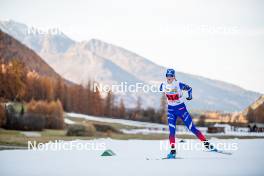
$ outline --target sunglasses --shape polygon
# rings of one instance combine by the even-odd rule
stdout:
[[[166,74],[166,77],[169,78],[173,78],[175,76]]]

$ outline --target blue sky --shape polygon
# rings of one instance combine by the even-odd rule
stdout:
[[[77,41],[86,40],[93,38],[97,38],[123,47],[147,58],[158,64],[188,73],[199,75],[232,83],[247,89],[264,93],[264,1],[258,0],[185,0],[181,1],[177,0],[154,0],[150,1],[142,0],[135,0],[131,1],[121,0],[59,0],[55,1],[49,0],[42,1],[30,0],[0,0],[0,19],[10,19],[43,29],[54,28],[59,28],[70,37]]]

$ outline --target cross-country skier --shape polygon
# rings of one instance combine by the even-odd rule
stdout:
[[[181,91],[187,91],[188,95],[187,100],[191,100],[192,98],[192,88],[189,86],[175,79],[175,70],[173,69],[167,69],[166,75],[167,81],[161,84],[160,87],[160,91],[164,92],[167,98],[168,106],[168,122],[170,134],[169,133],[169,138],[171,149],[170,153],[167,156],[168,159],[172,159],[176,157],[175,141],[175,137],[176,123],[177,117],[180,117],[189,130],[199,138],[204,144],[207,149],[213,149],[213,146],[207,141],[205,136],[196,128],[192,121],[192,118],[187,110],[187,109],[183,100],[183,92]]]

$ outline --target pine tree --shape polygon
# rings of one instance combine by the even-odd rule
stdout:
[[[141,113],[142,111],[141,107],[142,105],[142,101],[140,96],[138,96],[137,101],[136,107],[134,112],[132,113],[132,117],[130,117],[134,120],[140,120],[142,117]]]
[[[125,118],[126,112],[124,103],[122,98],[120,101],[120,104],[118,110],[118,114],[120,118]]]
[[[102,100],[99,89],[97,87],[95,92],[93,92],[91,100],[92,100],[92,115],[98,116],[103,115],[103,107]]]
[[[137,99],[136,112],[140,113],[139,112],[141,111],[142,101],[140,96],[139,95]]]
[[[91,114],[92,105],[91,102],[92,94],[91,87],[91,83],[89,80],[85,88],[85,113],[87,114]]]
[[[114,96],[112,92],[113,91],[109,91],[107,94],[107,96],[105,100],[104,107],[104,112],[105,110],[104,115],[110,117],[114,116],[113,115],[114,103]]]
[[[167,99],[165,95],[166,94],[162,94],[160,101],[160,109],[159,113],[160,117],[160,122],[164,124],[168,123],[167,122],[167,107],[166,109],[167,103]]]

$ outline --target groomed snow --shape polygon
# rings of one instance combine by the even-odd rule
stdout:
[[[44,151],[22,150],[10,150],[0,151],[0,175],[7,176],[56,176],[60,175],[67,176],[90,176],[94,175],[99,176],[151,176],[174,175],[193,175],[198,176],[237,175],[241,176],[246,175],[264,175],[264,167],[263,169],[264,155],[263,149],[264,143],[264,139],[254,139],[248,140],[238,139],[220,140],[216,139],[212,142],[223,142],[227,144],[237,143],[238,150],[233,151],[233,155],[226,155],[198,150],[179,150],[177,155],[183,159],[169,160],[146,160],[146,158],[154,159],[164,157],[168,151],[160,149],[160,142],[166,141],[150,140],[124,140],[98,139],[96,140],[85,141],[77,140],[72,143],[87,144],[97,146],[93,148],[98,150],[79,150],[75,149],[68,151],[64,150],[58,151],[52,151],[51,147]],[[118,155],[111,157],[101,157],[103,146],[107,149],[111,149]],[[198,144],[199,140],[186,140],[186,143]],[[68,144],[71,142],[62,142],[58,145]],[[185,143],[178,143],[179,146]]]

